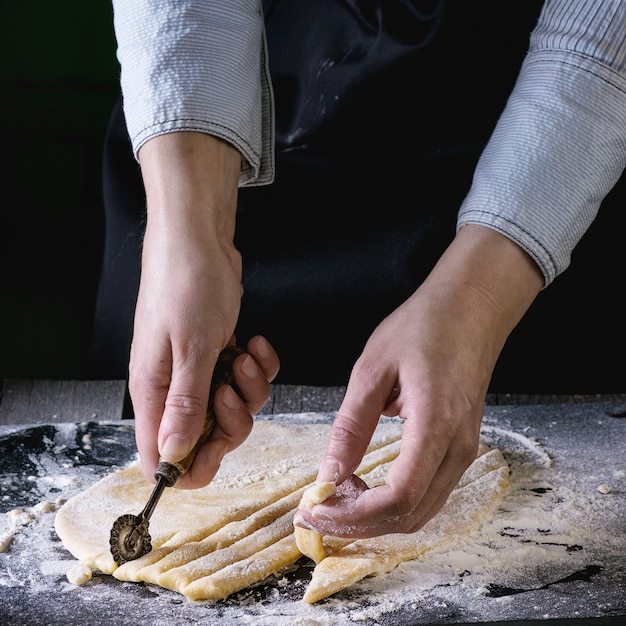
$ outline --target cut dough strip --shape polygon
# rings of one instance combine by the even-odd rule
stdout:
[[[114,571],[113,575],[120,580],[132,582],[150,582],[160,584],[159,577],[167,571],[194,562],[190,568],[194,568],[196,560],[214,551],[231,545],[270,523],[288,511],[294,512],[305,490],[310,487],[315,475],[309,475],[309,484],[256,511],[245,519],[227,523],[220,529],[201,539],[188,542],[183,534],[179,533],[170,538],[167,542],[139,559],[127,562]],[[401,432],[397,427],[386,434],[380,441],[375,439],[371,450],[365,456],[359,471],[370,470],[386,460],[391,460],[397,456],[399,449],[399,439]],[[193,532],[193,537],[201,536],[200,532]],[[181,586],[170,581],[169,586]],[[182,574],[184,570],[179,568],[178,572]],[[207,516],[213,514],[208,511]],[[298,554],[296,560],[302,555]]]
[[[187,596],[186,588],[196,580],[205,578],[236,563],[243,562],[252,557],[256,557],[262,551],[292,534],[293,526],[293,511],[289,511],[278,519],[227,547],[215,551],[194,560],[182,566],[165,571],[156,578],[156,582],[161,586],[183,593]],[[295,560],[300,557],[299,553]]]
[[[196,580],[183,589],[184,594],[189,600],[216,601],[224,599],[230,595],[263,580],[269,576],[278,572],[300,558],[301,554],[296,545],[294,536],[291,532],[288,536],[245,559],[232,564],[208,576]]]
[[[142,581],[148,582],[157,580],[160,575],[169,570],[179,567],[215,551],[228,547],[240,540],[244,539],[259,529],[271,523],[286,513],[293,511],[306,488],[304,487],[263,508],[243,520],[230,522],[214,533],[199,541],[187,542],[164,546],[134,561],[130,561],[121,566],[114,572],[114,576],[122,580],[137,582]]]
[[[326,552],[324,548],[322,535],[313,530],[296,526],[294,529],[296,544],[301,553],[318,563],[326,557]],[[305,508],[309,509],[327,499],[336,493],[336,484],[332,482],[317,483],[305,490],[300,501],[299,508]]]

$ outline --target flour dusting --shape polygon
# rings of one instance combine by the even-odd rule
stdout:
[[[173,591],[141,583],[123,583],[97,573],[80,588],[68,583],[67,574],[77,564],[54,533],[54,514],[62,503],[114,470],[136,461],[132,429],[127,425],[57,425],[44,433],[16,431],[5,436],[8,451],[12,449],[27,469],[28,480],[19,480],[17,474],[2,487],[0,525],[0,615],[11,615],[19,602],[23,615],[32,615],[29,624],[64,624],[78,613],[108,616],[106,623],[143,622],[161,626],[189,623],[200,625],[321,626],[360,624],[408,624],[620,615],[626,615],[626,520],[626,458],[611,461],[592,451],[589,455],[598,459],[598,467],[575,470],[577,451],[548,436],[554,427],[543,421],[536,429],[533,421],[516,424],[505,410],[485,418],[481,437],[491,446],[501,450],[511,468],[510,488],[495,511],[478,530],[403,564],[384,576],[366,578],[348,590],[310,607],[301,603],[313,566],[305,558],[271,578],[214,605],[189,602]],[[298,423],[328,419],[328,414],[285,417]],[[28,442],[32,439],[40,449],[28,453]]]

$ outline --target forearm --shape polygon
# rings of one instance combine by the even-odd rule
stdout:
[[[145,143],[139,154],[147,199],[147,223],[142,252],[141,280],[135,313],[134,331],[129,368],[129,388],[137,419],[137,444],[147,476],[152,475],[160,454],[174,460],[183,459],[197,439],[205,417],[210,388],[210,378],[219,352],[231,342],[239,313],[241,294],[241,258],[233,243],[240,155],[230,144],[204,133],[178,132],[156,137]],[[226,449],[221,443],[207,467],[204,482],[214,473]]]
[[[194,240],[200,238],[231,244],[234,236],[238,181],[241,157],[238,151],[229,144],[211,135],[191,132],[175,132],[156,137],[145,144],[138,153],[146,192],[148,216],[147,228],[149,233],[161,232],[182,243],[190,238]]]
[[[626,164],[626,2],[604,2],[600,0],[555,0],[545,5],[514,90],[476,169],[472,186],[459,214],[459,226],[464,223],[484,224],[503,233],[525,249],[539,265],[547,285],[569,266],[572,251],[595,217],[601,202],[618,180]]]
[[[117,52],[121,67],[121,85],[124,98],[124,112],[133,149],[136,155],[145,142],[165,133],[177,131],[195,131],[208,133],[226,140],[238,149],[242,155],[239,185],[270,183],[274,176],[273,99],[269,74],[261,0],[207,0],[200,2],[185,0],[166,0],[156,3],[146,0],[113,0],[115,30],[118,46]]]

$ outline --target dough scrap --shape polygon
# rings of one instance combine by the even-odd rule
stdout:
[[[326,557],[326,551],[324,548],[322,535],[313,530],[295,526],[294,529],[296,544],[301,553],[318,563]],[[336,493],[336,483],[332,482],[318,483],[316,482],[313,486],[306,489],[303,494],[298,508],[311,508],[325,500]]]
[[[144,478],[137,463],[104,478],[65,503],[55,516],[55,528],[64,545],[80,563],[72,569],[75,583],[81,584],[89,579],[88,570],[98,570],[122,581],[151,583],[175,590],[193,601],[217,601],[266,578],[298,560],[304,554],[298,547],[292,522],[293,515],[307,490],[313,487],[330,428],[328,424],[294,424],[258,420],[246,442],[226,456],[214,481],[204,489],[192,490],[166,489],[150,521],[153,550],[145,556],[117,567],[109,551],[109,533],[115,519],[125,513],[137,514],[144,506],[153,488]],[[303,601],[315,602],[345,588],[365,576],[389,571],[403,560],[413,558],[445,540],[452,533],[457,535],[479,525],[481,520],[496,504],[505,487],[508,468],[499,451],[483,446],[478,460],[467,470],[445,508],[436,521],[414,535],[388,535],[372,540],[351,540],[334,537],[322,537],[325,558],[317,566]],[[388,466],[399,454],[402,420],[380,423],[357,473],[369,486],[383,484]]]

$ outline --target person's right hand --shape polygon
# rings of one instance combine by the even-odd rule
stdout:
[[[135,413],[137,445],[144,474],[151,481],[160,458],[175,462],[185,457],[196,443],[205,420],[212,374],[220,351],[234,341],[233,334],[239,313],[241,296],[241,258],[233,243],[240,155],[232,146],[210,135],[186,132],[169,134],[149,140],[139,151],[147,197],[148,217],[142,255],[142,273],[136,310],[129,371],[129,389]],[[199,451],[190,469],[177,483],[177,487],[191,488],[206,485],[214,476],[224,455],[244,441],[252,427],[252,414],[260,410],[269,396],[269,384],[279,370],[278,356],[263,337],[255,337],[247,345],[248,354],[239,356],[234,363],[235,381],[241,395],[228,386],[217,388],[213,402],[218,422],[209,440]]]

